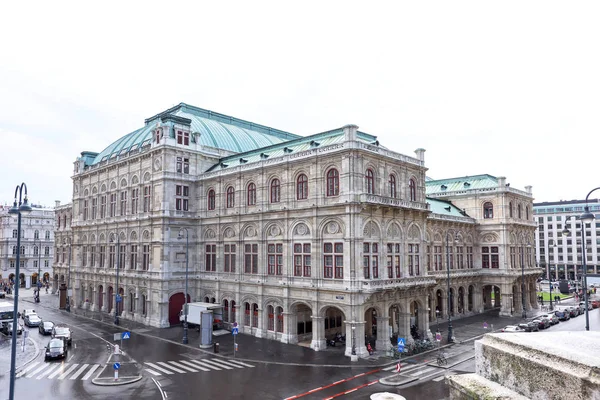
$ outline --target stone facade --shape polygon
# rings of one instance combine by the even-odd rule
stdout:
[[[33,206],[32,212],[26,216],[22,216],[21,227],[21,247],[19,280],[21,287],[28,288],[40,282],[49,282],[52,271],[52,263],[54,252],[54,210]],[[17,282],[15,275],[17,244],[17,219],[8,214],[9,206],[2,206],[0,210],[0,219],[2,227],[0,231],[0,267],[1,271],[0,278],[3,282]]]
[[[471,315],[497,305],[504,314],[521,311],[521,282],[525,281],[525,308],[536,308],[535,281],[539,272],[523,244],[532,239],[535,226],[531,218],[509,218],[505,205],[512,200],[531,208],[532,194],[510,188],[502,178],[489,178],[497,186],[483,190],[475,188],[426,196],[426,189],[437,181],[426,182],[424,150],[418,149],[414,158],[390,151],[354,126],[237,154],[201,144],[196,133],[182,119],[173,119],[169,126],[165,117],[158,121],[151,118],[152,138],[137,149],[95,162],[96,153],[85,153],[75,162],[71,228],[73,240],[72,278],[74,305],[114,313],[116,290],[122,295],[121,317],[160,327],[176,324],[184,299],[186,256],[189,261],[189,300],[222,303],[225,326],[238,321],[240,332],[290,343],[306,342],[317,351],[326,347],[325,339],[340,331],[348,337],[346,353],[367,354],[363,337],[373,337],[379,350],[389,348],[392,334],[411,339],[410,326],[415,324],[422,334],[429,335],[429,324],[438,317]],[[492,203],[496,211],[491,219],[479,216],[484,203]],[[55,286],[68,270],[59,262],[54,270]],[[193,139],[186,145],[174,133],[188,132]],[[524,251],[520,260],[510,259],[511,249]],[[447,264],[450,268],[450,297],[447,288]],[[117,290],[116,264],[120,266]]]

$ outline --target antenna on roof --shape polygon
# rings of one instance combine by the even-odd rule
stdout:
[[[447,206],[449,207],[444,207],[445,210],[449,212],[451,211],[451,206]]]

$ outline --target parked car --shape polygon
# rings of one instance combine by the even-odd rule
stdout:
[[[70,329],[70,328],[63,324],[59,324],[61,325],[55,325],[52,330],[52,338],[57,338],[65,340],[66,343],[70,346],[72,343],[72,333]]]
[[[534,320],[524,323],[518,324],[518,327],[522,328],[525,332],[535,332],[539,331],[539,323]]]
[[[29,314],[24,318],[24,322],[25,326],[32,327],[34,327],[39,326],[42,320],[41,319],[37,314]]]
[[[544,317],[550,320],[550,324],[553,325],[557,324],[560,322],[557,316],[553,313],[549,313],[547,314],[542,314],[541,317]]]
[[[537,317],[537,318],[533,320],[533,322],[537,322],[539,327],[539,329],[546,329],[550,327],[551,325],[551,323],[549,319],[545,317]]]
[[[4,299],[6,296],[6,294],[4,290],[0,290],[0,298]]]
[[[569,311],[571,318],[576,317],[580,315],[580,308],[577,306],[565,306],[564,309]]]
[[[38,327],[39,333],[44,335],[51,334],[54,327],[54,323],[50,321],[42,321],[39,325]]]
[[[509,325],[507,326],[500,331],[502,332],[525,332],[525,330],[519,326],[513,325]]]
[[[582,314],[584,313],[586,308],[585,301],[581,301],[580,303],[579,301],[579,306]],[[588,310],[592,310],[593,308],[592,304],[588,301],[587,306]]]
[[[61,358],[67,358],[68,354],[67,344],[65,340],[56,338],[51,339],[46,347],[45,356],[45,360]]]
[[[570,314],[568,310],[563,310],[559,309],[559,310],[554,311],[554,315],[561,321],[566,321],[570,319]]]
[[[22,313],[21,314],[21,318],[25,319],[26,316],[33,314],[37,314],[35,310],[33,309],[24,309]]]
[[[4,334],[12,336],[13,328],[13,324],[12,322],[8,322],[3,326],[3,330],[2,330]],[[22,326],[21,325],[17,323],[17,333],[18,335],[22,334],[23,330]]]

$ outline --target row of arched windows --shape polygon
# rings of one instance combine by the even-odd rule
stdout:
[[[40,239],[40,234],[39,230],[35,230],[34,233],[34,240],[39,239]],[[17,238],[18,234],[18,230],[16,229],[15,228],[12,232],[12,236],[13,238]],[[50,240],[50,231],[45,231],[45,240]],[[21,238],[25,238],[25,230],[22,230],[21,234]]]
[[[327,170],[325,193],[327,197],[338,196],[340,187],[339,178],[339,171],[334,168]],[[309,189],[309,180],[307,174],[300,174],[296,180],[296,200],[304,200],[308,199]],[[279,203],[281,200],[281,182],[277,177],[271,180],[269,187],[269,199],[270,203]],[[257,196],[255,183],[251,182],[246,186],[246,206],[252,206],[256,205]],[[375,194],[375,175],[372,169],[367,169],[365,176],[365,187],[368,194]],[[225,203],[227,208],[231,208],[235,207],[235,186],[228,186],[226,189],[226,199]],[[397,179],[394,174],[390,174],[388,183],[389,187],[388,197],[397,198]],[[208,191],[207,210],[214,210],[216,207],[216,191],[212,188]],[[409,201],[416,201],[416,182],[414,178],[409,178]]]

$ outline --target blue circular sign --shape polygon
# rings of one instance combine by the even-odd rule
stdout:
[[[113,365],[113,367],[116,371],[117,370],[120,368],[120,364],[119,362],[115,362]]]

